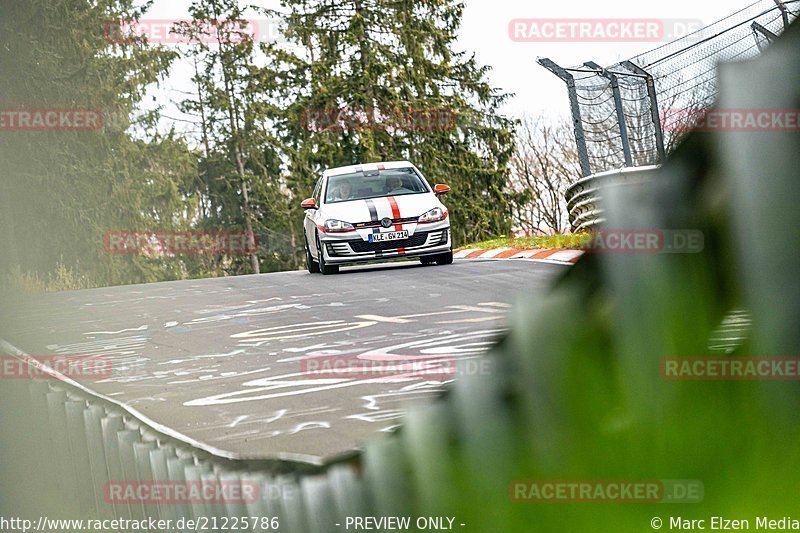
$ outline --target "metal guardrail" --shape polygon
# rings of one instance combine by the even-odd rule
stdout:
[[[628,185],[646,182],[659,169],[658,165],[641,167],[618,169],[595,174],[581,179],[569,187],[565,192],[565,196],[570,224],[573,232],[592,229],[600,225],[605,221],[602,203],[602,192],[604,188],[622,185]]]
[[[67,390],[54,381],[35,380],[29,385],[33,419],[45,422],[41,427],[50,429],[39,434],[48,451],[46,455],[53,458],[60,495],[72,508],[101,519],[123,518],[128,520],[161,519],[216,520],[221,524],[241,516],[274,519],[279,528],[259,523],[249,531],[283,531],[296,532],[327,531],[337,516],[363,515],[362,498],[352,497],[362,492],[364,483],[353,466],[345,464],[335,465],[321,472],[302,475],[301,471],[271,473],[269,467],[257,468],[255,464],[238,464],[200,453],[191,447],[176,445],[164,439],[134,418]],[[106,484],[112,481],[136,482],[165,481],[181,484],[202,483],[218,487],[234,485],[256,487],[257,498],[218,502],[117,504],[108,502]]]
[[[156,520],[200,520],[220,527],[207,526],[206,531],[230,531],[222,526],[239,517],[257,517],[268,520],[244,531],[325,532],[341,517],[365,514],[365,482],[359,475],[355,464],[345,456],[326,466],[281,460],[235,459],[208,452],[165,433],[105,398],[90,393],[67,378],[59,379],[58,373],[45,369],[54,379],[32,379],[26,386],[29,399],[26,416],[39,449],[33,453],[35,462],[46,461],[51,465],[50,501],[60,501],[67,517],[88,516],[99,519]],[[118,482],[125,485],[163,481],[167,484],[184,484],[188,487],[206,485],[219,488],[235,486],[251,488],[257,497],[222,502],[162,503],[120,503],[110,498],[109,483]],[[22,359],[29,357],[5,341],[0,341],[0,352]],[[24,390],[16,390],[20,396],[26,395]]]

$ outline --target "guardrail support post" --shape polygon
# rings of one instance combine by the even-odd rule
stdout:
[[[102,431],[101,421],[105,414],[102,407],[92,403],[83,412],[87,446],[88,446],[91,475],[94,492],[95,505],[98,511],[98,516],[105,519],[114,519],[114,507],[106,503],[104,499],[104,487],[109,480],[107,467],[106,456]]]
[[[123,476],[118,482],[130,484],[139,481],[137,477],[136,460],[134,453],[134,444],[141,442],[141,437],[138,430],[128,429],[124,429],[121,431],[117,432],[117,439],[121,466]],[[129,505],[133,520],[144,520],[146,516],[143,503],[136,502]]]
[[[80,502],[74,489],[78,484],[69,454],[68,433],[66,409],[67,395],[66,391],[54,388],[46,394],[49,420],[54,447],[55,457],[50,463],[58,473],[57,477],[60,490],[68,507],[75,512],[80,512]]]
[[[94,488],[91,473],[90,460],[83,414],[87,406],[84,400],[68,398],[65,404],[65,408],[68,436],[66,444],[69,446],[71,459],[70,464],[73,470],[77,485],[71,489],[77,493],[81,512],[95,511],[99,512],[99,509],[95,509],[95,498],[93,492]]]

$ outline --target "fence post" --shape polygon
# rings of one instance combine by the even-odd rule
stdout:
[[[585,177],[591,174],[587,148],[583,126],[580,114],[580,110],[577,98],[577,92],[575,87],[574,78],[571,74],[548,58],[538,58],[537,62],[542,66],[549,70],[565,82],[567,86],[571,112],[582,175]]]
[[[756,44],[759,50],[759,53],[763,51],[761,43],[758,39],[757,34],[761,34],[771,43],[777,39],[777,35],[772,32],[754,20],[751,25],[752,30],[756,39]]]
[[[590,68],[597,70],[599,75],[609,79],[611,86],[620,133],[625,163],[626,167],[632,167],[632,161],[630,145],[619,86],[618,80],[615,74],[605,70],[596,63],[592,61],[588,61],[583,64]]]
[[[783,24],[784,30],[789,26],[788,11],[783,1],[781,0],[774,0],[774,1],[781,13]]]
[[[620,63],[633,72],[645,77],[648,96],[650,103],[651,116],[654,126],[656,146],[658,157],[657,162],[662,163],[666,157],[664,145],[663,132],[660,120],[660,116],[654,80],[651,74],[629,60],[627,60]]]

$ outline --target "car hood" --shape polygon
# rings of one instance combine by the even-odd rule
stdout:
[[[432,193],[425,194],[415,194],[381,197],[364,200],[356,200],[323,205],[321,211],[322,215],[326,218],[336,219],[352,223],[369,222],[372,218],[370,204],[374,207],[378,220],[387,217],[391,219],[417,217],[435,207],[444,207]],[[391,198],[396,203],[399,216],[394,216]]]

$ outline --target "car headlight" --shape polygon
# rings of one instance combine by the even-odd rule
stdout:
[[[345,232],[354,231],[355,229],[352,224],[342,221],[333,219],[325,220],[324,227],[325,231],[329,233]]]
[[[418,220],[418,223],[431,223],[440,221],[444,219],[448,215],[446,211],[439,207],[436,207],[421,215]]]

